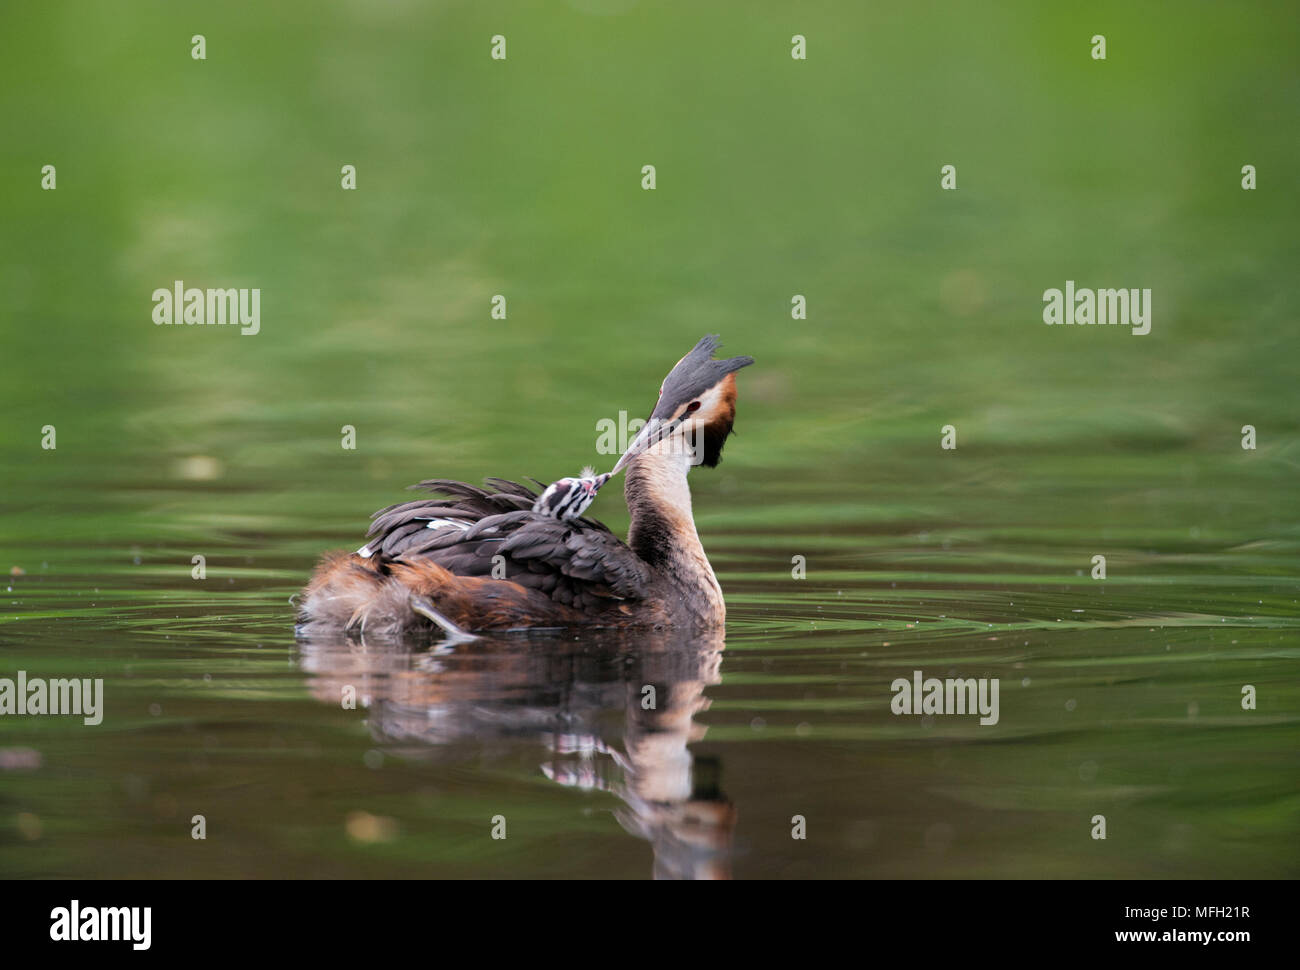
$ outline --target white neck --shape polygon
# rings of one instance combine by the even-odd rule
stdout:
[[[625,495],[631,516],[629,543],[633,550],[693,599],[704,598],[698,611],[718,620],[725,611],[720,587],[702,546],[693,520],[691,496],[687,479],[690,463],[690,453],[666,440],[651,447],[630,462],[626,472]]]

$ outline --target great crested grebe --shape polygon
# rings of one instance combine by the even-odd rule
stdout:
[[[451,634],[546,627],[720,627],[726,618],[723,595],[695,528],[687,476],[691,464],[716,466],[735,419],[736,371],[754,362],[750,356],[713,360],[718,337],[706,336],[667,374],[651,416],[609,474],[558,481],[540,495],[526,486],[502,479],[486,479],[487,489],[449,480],[431,479],[414,486],[445,496],[396,504],[374,514],[366,544],[356,552],[326,554],[303,593],[298,629],[305,635],[340,630],[383,637],[440,628]],[[626,545],[601,523],[580,516],[603,483],[626,467],[625,497],[630,514],[629,540]]]

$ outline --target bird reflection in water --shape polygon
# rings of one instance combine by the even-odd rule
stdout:
[[[322,703],[337,704],[345,686],[352,686],[374,735],[399,756],[440,759],[470,749],[480,753],[494,742],[532,739],[546,750],[540,771],[555,783],[588,791],[608,792],[623,802],[614,814],[625,830],[653,845],[655,878],[728,878],[736,810],[720,789],[720,765],[715,758],[694,758],[688,747],[708,730],[693,719],[710,705],[704,690],[720,682],[722,632],[627,631],[598,634],[586,630],[579,641],[562,635],[486,638],[429,648],[409,643],[369,644],[342,636],[299,641],[301,666],[311,677],[310,690]]]

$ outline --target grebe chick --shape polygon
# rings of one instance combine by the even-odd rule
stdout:
[[[579,477],[559,479],[544,490],[533,504],[534,512],[564,521],[579,518],[593,502],[599,489],[612,477],[612,473],[596,474],[593,467],[587,466],[582,469]]]

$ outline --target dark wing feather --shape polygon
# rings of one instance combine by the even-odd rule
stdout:
[[[399,504],[375,512],[366,544],[381,561],[433,561],[456,575],[491,578],[496,555],[504,557],[504,578],[547,595],[558,602],[580,608],[596,607],[613,599],[640,600],[647,596],[651,576],[648,565],[599,521],[583,518],[563,521],[531,511],[538,493],[518,483],[492,478],[484,488],[449,480],[429,480],[413,486],[443,495]],[[429,529],[431,520],[447,520],[466,524],[467,529],[451,524]]]

